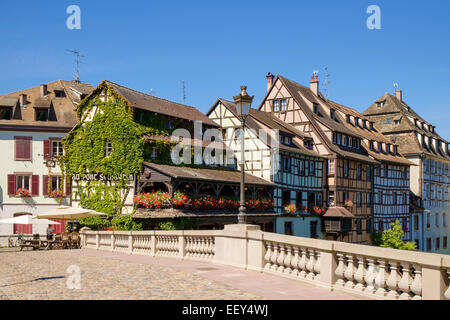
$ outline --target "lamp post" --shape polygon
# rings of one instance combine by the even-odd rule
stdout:
[[[237,109],[237,113],[241,121],[241,133],[240,131],[241,139],[241,172],[240,195],[240,205],[238,219],[238,224],[247,224],[247,217],[245,203],[245,122],[246,118],[249,114],[254,96],[250,97],[246,92],[247,86],[241,86],[241,90],[240,94],[234,97],[234,101],[236,105]]]

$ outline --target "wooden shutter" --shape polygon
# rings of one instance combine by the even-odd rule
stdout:
[[[44,160],[50,160],[51,156],[51,145],[50,140],[44,140],[43,142],[43,146]]]
[[[24,147],[23,155],[23,159],[31,160],[31,140],[29,139],[24,139],[23,142],[23,149]]]
[[[31,192],[32,196],[39,196],[39,175],[32,175],[32,183]]]
[[[49,177],[48,175],[44,175],[43,178],[43,194],[44,196],[48,196],[49,192],[48,193],[49,189]]]
[[[13,196],[16,194],[16,176],[14,175],[8,175],[8,195]]]
[[[15,158],[18,159],[23,159],[23,146],[24,140],[21,138],[17,138],[16,136],[15,141]]]
[[[72,193],[71,186],[71,178],[67,176],[66,177],[66,188],[65,190],[66,196],[71,196],[71,191]]]

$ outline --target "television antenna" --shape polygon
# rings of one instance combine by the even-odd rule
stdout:
[[[323,90],[326,98],[328,98],[328,90],[329,86],[331,83],[331,81],[329,81],[330,75],[328,71],[328,66],[326,66],[324,67],[325,73],[325,82],[324,80]]]
[[[76,82],[80,82],[79,73],[79,65],[81,64],[85,64],[81,61],[81,57],[82,58],[86,57],[77,50],[66,50],[69,52],[75,55],[76,71],[74,75],[75,79]]]
[[[185,81],[182,81],[182,85],[183,97],[183,104],[186,104],[186,90]]]
[[[399,86],[397,82],[396,84],[395,81],[393,85],[396,90],[398,90]]]

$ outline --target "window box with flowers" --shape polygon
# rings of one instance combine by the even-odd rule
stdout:
[[[297,212],[297,208],[294,204],[290,204],[284,207],[284,211],[286,214],[293,215]]]
[[[344,207],[349,210],[351,210],[353,208],[354,204],[351,200],[350,201],[349,199],[344,202]]]
[[[316,216],[323,216],[326,212],[327,210],[318,206],[314,206],[312,207],[305,207],[304,209],[305,213]]]
[[[54,190],[49,193],[49,198],[53,198],[57,199],[58,198],[62,198],[64,196],[62,192],[58,190]]]
[[[16,193],[16,197],[23,198],[27,198],[31,197],[31,192],[27,189],[23,188],[19,188]]]

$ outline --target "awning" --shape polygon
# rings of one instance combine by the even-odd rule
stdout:
[[[25,215],[17,217],[8,219],[0,220],[0,223],[7,224],[11,224],[26,225],[33,224],[50,225],[48,224],[55,225],[59,225],[59,223],[50,220],[44,219],[37,219],[36,217],[29,215]]]
[[[106,216],[106,214],[100,213],[92,210],[80,208],[70,207],[64,207],[64,206],[52,210],[45,213],[40,214],[36,217],[39,219],[48,219],[71,220],[76,220],[96,216]]]
[[[2,98],[0,101],[0,106],[9,107],[15,107],[18,103],[18,99],[16,98]]]
[[[350,211],[345,208],[341,207],[330,207],[324,215],[324,217],[331,218],[329,217],[348,218],[353,218],[355,217]]]

